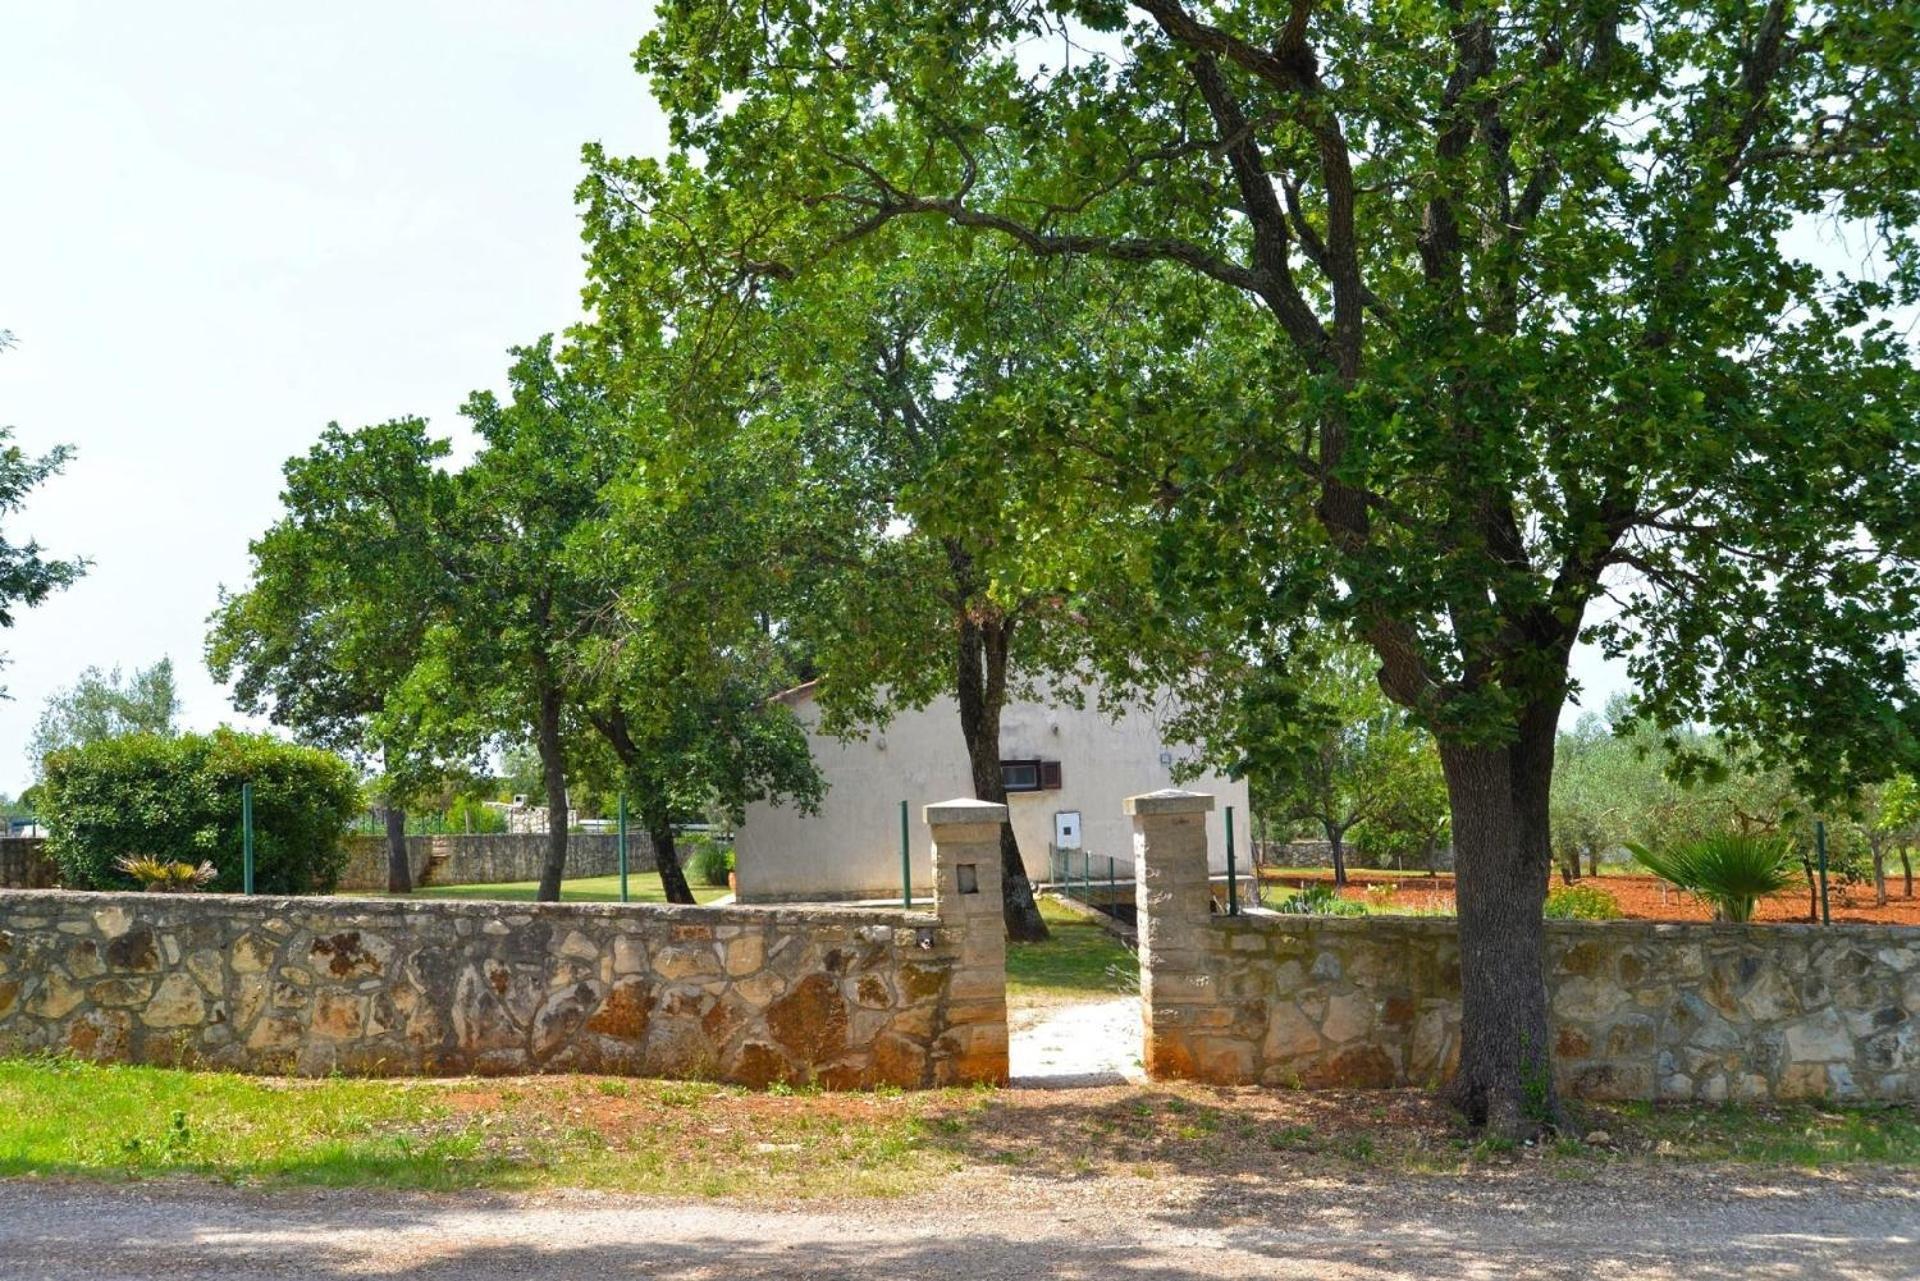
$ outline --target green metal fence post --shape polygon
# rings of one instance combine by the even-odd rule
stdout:
[[[1118,904],[1117,883],[1117,861],[1112,857],[1108,855],[1109,875],[1109,909],[1114,908]]]
[[[903,894],[903,907],[908,909],[912,908],[911,880],[909,807],[907,800],[903,799],[899,803],[900,856]]]
[[[243,893],[250,896],[255,893],[255,870],[253,816],[253,790],[251,782],[243,782],[241,795],[243,838]]]
[[[1819,880],[1820,903],[1822,924],[1831,925],[1828,888],[1828,854],[1825,824],[1823,820],[1817,820],[1815,830]]]
[[[1234,824],[1234,807],[1226,806],[1224,813],[1228,902],[1228,915],[1238,915],[1238,909],[1235,841]]]
[[[630,902],[629,885],[629,854],[627,808],[624,793],[620,793],[617,802],[617,843],[620,901],[624,903]]]

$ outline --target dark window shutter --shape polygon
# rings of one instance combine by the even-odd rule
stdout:
[[[1042,761],[1040,765],[1040,785],[1043,790],[1058,790],[1062,788],[1062,778],[1061,763],[1057,761]]]

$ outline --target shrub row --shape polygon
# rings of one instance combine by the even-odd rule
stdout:
[[[358,809],[358,781],[352,766],[335,755],[263,735],[226,730],[178,736],[128,735],[54,753],[48,757],[40,804],[50,852],[61,867],[65,885],[75,889],[132,889],[135,881],[114,864],[119,858],[146,855],[189,863],[212,862],[218,874],[209,888],[229,892],[242,888],[242,784],[253,783],[255,887],[262,894],[328,893],[333,889],[348,857],[341,836]]]

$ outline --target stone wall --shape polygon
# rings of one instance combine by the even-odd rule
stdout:
[[[464,885],[538,881],[545,858],[545,834],[494,834],[417,835],[407,838],[410,862],[416,884]],[[387,851],[384,836],[348,837],[349,861],[336,888],[346,892],[385,891],[387,881],[386,867]],[[571,879],[612,875],[618,873],[618,839],[616,835],[576,833],[569,835],[567,877]],[[636,872],[656,870],[651,841],[640,833],[629,833],[629,870]]]
[[[45,839],[40,837],[0,838],[0,888],[13,889],[51,888],[59,883],[61,870],[45,849]]]
[[[941,896],[934,912],[542,904],[11,891],[0,893],[0,1054],[61,1052],[93,1059],[298,1074],[433,1075],[579,1071],[708,1078],[758,1085],[781,1081],[851,1088],[888,1084],[911,1087],[1003,1081],[1007,1072],[1004,944],[999,921],[997,822],[944,820],[935,825]]]
[[[1333,865],[1331,844],[1324,839],[1297,838],[1283,841],[1261,841],[1254,844],[1254,853],[1264,865],[1275,867],[1329,868]],[[1450,845],[1438,847],[1433,854],[1430,868],[1425,861],[1414,864],[1404,863],[1396,868],[1391,859],[1374,859],[1361,847],[1349,844],[1342,851],[1348,869],[1393,870],[1415,875],[1431,871],[1445,872],[1453,870],[1453,852]]]
[[[1897,1100],[1920,1098],[1920,930],[1885,926],[1735,925],[1549,921],[1546,947],[1556,1077],[1565,1093],[1587,1098],[1762,1101],[1812,1097]],[[1458,1055],[1459,945],[1453,918],[1329,918],[1209,914],[1196,818],[1212,798],[1174,793],[1132,798],[1144,870],[1138,891],[1147,1069],[1154,1076],[1275,1085],[1373,1087],[1438,1084],[1451,1076]]]

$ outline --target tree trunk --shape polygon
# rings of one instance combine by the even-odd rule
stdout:
[[[653,846],[656,863],[667,903],[690,905],[696,901],[679,860],[670,812],[648,810],[645,819],[648,834]]]
[[[1911,852],[1908,847],[1903,846],[1899,851],[1903,870],[1904,892],[1903,896],[1910,901],[1914,896],[1914,888]]]
[[[569,811],[562,740],[562,701],[558,691],[549,687],[540,693],[536,738],[546,795],[548,818],[547,847],[537,894],[537,901],[558,902],[565,872],[568,848]]]
[[[1596,878],[1600,876],[1601,847],[1597,844],[1589,850],[1589,875]]]
[[[964,614],[959,621],[957,698],[976,799],[1005,804],[1006,794],[999,756],[1000,716],[1006,700],[1006,672],[1011,623],[978,620]],[[1015,941],[1042,941],[1050,935],[1039,912],[1011,821],[1001,828],[1003,912],[1008,937]]]
[[[388,856],[387,888],[389,893],[410,894],[413,888],[406,836],[406,811],[390,803],[385,810],[385,834]]]
[[[1348,882],[1344,848],[1344,829],[1328,826],[1324,829],[1328,840],[1330,857],[1336,889],[1344,888]]]
[[[1871,849],[1873,879],[1875,888],[1876,906],[1885,907],[1888,901],[1885,862],[1885,852],[1882,844],[1876,843]]]
[[[658,798],[652,801],[642,800],[639,807],[641,821],[652,845],[656,865],[667,903],[690,905],[696,902],[679,860],[670,806],[665,802],[666,788],[651,780],[641,766],[641,755],[630,733],[624,711],[616,710],[600,715],[590,715],[589,719],[622,765],[622,784],[630,795]]]
[[[1548,809],[1557,707],[1541,703],[1524,713],[1516,742],[1504,748],[1443,744],[1440,751],[1452,811],[1462,992],[1461,1053],[1452,1099],[1472,1123],[1503,1137],[1524,1138],[1562,1120],[1552,1076],[1544,961],[1544,902],[1550,867]]]

